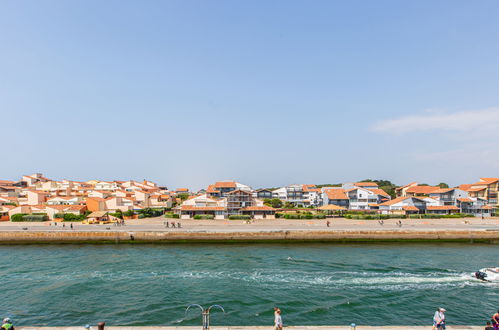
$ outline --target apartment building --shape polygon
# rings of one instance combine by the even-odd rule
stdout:
[[[219,181],[212,185],[209,185],[206,191],[208,197],[218,198],[222,198],[227,196],[227,194],[235,190],[252,191],[251,187],[248,186],[235,181]]]

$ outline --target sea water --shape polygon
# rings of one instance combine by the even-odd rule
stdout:
[[[0,247],[0,314],[12,317],[17,325],[39,325],[81,326],[102,321],[114,325],[200,325],[200,311],[195,309],[185,313],[187,305],[194,303],[207,307],[213,304],[221,304],[226,312],[212,311],[212,325],[270,325],[273,321],[273,306],[280,306],[285,325],[346,325],[352,323],[370,325],[429,325],[436,307],[446,307],[448,324],[483,324],[499,307],[499,285],[474,280],[470,274],[482,267],[499,266],[499,246],[475,244],[242,244],[168,245],[33,245]]]

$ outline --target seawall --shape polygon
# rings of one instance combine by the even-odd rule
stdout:
[[[397,242],[401,241],[414,242],[464,242],[499,243],[499,230],[326,230],[298,230],[264,231],[203,232],[193,231],[135,231],[131,230],[113,231],[49,231],[22,230],[18,231],[0,231],[0,244],[51,243],[168,243],[239,242],[365,242]]]

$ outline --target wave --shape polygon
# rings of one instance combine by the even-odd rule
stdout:
[[[151,280],[153,284],[155,280],[196,281],[200,280],[231,281],[262,286],[282,286],[305,287],[309,286],[324,287],[355,287],[393,289],[427,286],[433,287],[438,286],[455,286],[488,285],[497,286],[497,283],[484,283],[473,279],[469,273],[432,272],[427,274],[404,272],[377,272],[359,271],[314,272],[294,271],[290,270],[277,272],[262,269],[250,272],[238,271],[168,271],[162,272],[156,271],[152,272],[136,271],[101,271],[77,272],[61,274],[53,273],[37,274],[13,273],[5,274],[2,281],[19,280],[80,282],[100,280],[107,281],[116,281]]]

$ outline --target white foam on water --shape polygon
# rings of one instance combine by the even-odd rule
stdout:
[[[118,272],[104,271],[77,272],[62,274],[14,274],[6,274],[7,278],[30,280],[65,281],[79,281],[91,278],[105,280],[133,280],[154,279],[165,280],[169,279],[204,280],[208,279],[221,280],[230,280],[249,283],[256,283],[261,286],[288,285],[295,287],[307,287],[311,286],[328,287],[350,287],[354,286],[368,288],[398,289],[403,288],[432,288],[440,286],[462,286],[485,285],[497,287],[499,283],[483,282],[473,279],[470,273],[441,273],[435,272],[423,274],[417,274],[405,272],[349,272],[345,271],[331,272],[320,272],[284,271],[277,273],[262,269],[251,272],[223,271],[190,271],[184,272],[174,271],[160,272],[122,271]]]

